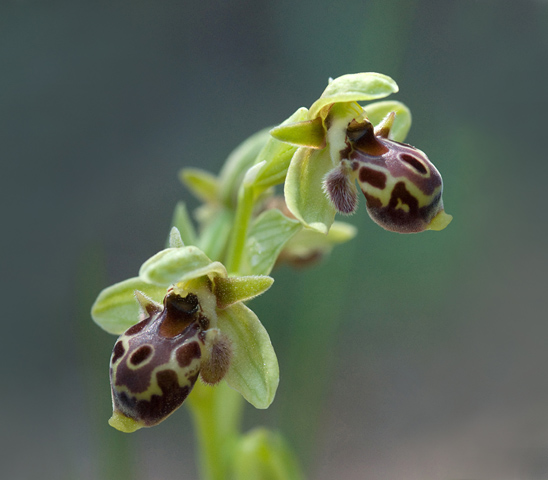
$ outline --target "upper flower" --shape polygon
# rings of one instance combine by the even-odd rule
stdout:
[[[175,228],[171,236],[170,247],[153,256],[142,265],[138,276],[113,285],[101,292],[92,308],[92,318],[106,331],[121,335],[115,344],[111,358],[110,371],[114,415],[109,423],[117,429],[128,432],[159,423],[180,406],[190,392],[199,375],[207,384],[215,384],[223,379],[257,408],[267,408],[273,400],[279,380],[278,363],[267,332],[255,314],[242,303],[262,293],[271,286],[273,278],[266,276],[229,277],[222,263],[212,261],[197,247],[183,245]]]
[[[347,214],[353,213],[357,205],[356,180],[366,198],[368,212],[374,221],[386,229],[402,233],[418,232],[429,229],[439,231],[448,225],[452,217],[444,212],[441,195],[443,187],[441,175],[422,151],[402,143],[411,124],[410,112],[402,103],[393,101],[376,102],[363,108],[356,102],[382,98],[399,90],[396,84],[390,77],[376,73],[362,73],[342,76],[331,81],[321,96],[309,109],[307,120],[281,125],[270,132],[276,139],[300,146],[290,162],[285,185],[285,196],[288,208],[297,219],[310,228],[325,233],[329,231],[336,212]]]

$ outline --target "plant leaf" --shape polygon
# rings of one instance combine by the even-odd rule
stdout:
[[[376,126],[378,124],[383,120],[386,115],[393,111],[396,115],[394,122],[390,131],[389,138],[396,141],[402,142],[404,141],[411,126],[412,121],[411,112],[403,103],[396,101],[381,101],[379,102],[372,103],[363,107],[371,123]]]
[[[224,250],[226,249],[228,240],[232,227],[234,215],[230,209],[222,207],[223,208],[216,208],[208,212],[202,211],[205,215],[200,219],[201,229],[199,240],[197,241],[197,245],[209,258],[222,258]]]
[[[292,214],[305,225],[324,234],[328,232],[335,216],[336,211],[324,192],[322,185],[324,177],[333,167],[329,149],[315,150],[304,147],[300,147],[295,154],[288,169],[284,192],[287,205]]]
[[[349,74],[337,78],[331,81],[320,97],[311,107],[309,111],[309,120],[317,117],[322,109],[326,106],[334,103],[345,102],[355,102],[373,100],[385,97],[398,91],[398,87],[395,81],[389,77],[385,75],[373,72]]]
[[[233,207],[236,200],[239,187],[243,177],[248,169],[254,164],[258,154],[270,138],[269,129],[263,129],[250,137],[233,150],[227,159],[219,175],[220,187],[220,197],[225,205],[229,207]]]
[[[199,248],[192,246],[187,246],[180,248],[171,248],[165,249],[159,252],[144,263],[139,271],[139,275],[142,280],[148,283],[159,285],[168,286],[177,282],[182,282],[208,275],[211,276],[228,276],[225,268],[220,262],[212,262]]]
[[[140,307],[135,297],[135,291],[138,290],[144,293],[152,299],[161,303],[166,293],[165,287],[156,286],[145,282],[139,277],[133,277],[108,287],[101,291],[93,305],[91,311],[91,315],[94,321],[102,328],[109,333],[116,334],[120,334],[139,321],[140,311]]]
[[[274,283],[274,278],[267,276],[261,276],[251,275],[253,276],[233,277],[216,277],[214,284],[214,293],[217,299],[217,306],[222,309],[240,301],[247,301],[265,292]]]
[[[257,408],[265,410],[273,401],[279,381],[279,369],[277,359],[268,334],[256,315],[242,303],[237,303],[224,310],[218,310],[218,328],[232,341],[232,357],[230,367],[225,378],[228,384],[240,393],[250,403]]]
[[[246,263],[244,271],[251,275],[268,275],[272,269],[278,257],[286,242],[301,229],[301,224],[297,221],[289,218],[276,209],[272,209],[264,212],[256,218],[249,231],[246,243]]]

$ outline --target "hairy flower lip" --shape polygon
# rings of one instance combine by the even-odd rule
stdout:
[[[358,162],[358,166],[354,169],[359,172],[360,167],[368,165],[378,168],[383,171],[396,182],[400,179],[408,178],[426,195],[431,196],[442,188],[443,184],[441,175],[437,169],[422,151],[408,144],[381,138],[377,140],[386,148],[386,152],[380,155],[370,155],[356,149],[348,156],[352,160]],[[409,160],[404,160],[408,157],[410,157],[420,164],[424,172],[411,165]]]
[[[355,184],[355,178],[351,164],[347,161],[343,161],[340,165],[326,174],[323,184],[323,188],[326,194],[330,199],[340,214],[349,215],[354,213],[357,207],[358,200],[357,191]]]

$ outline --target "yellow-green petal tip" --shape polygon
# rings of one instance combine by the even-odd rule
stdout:
[[[446,214],[444,210],[441,210],[431,221],[428,227],[428,230],[440,231],[447,227],[453,218],[450,214]]]
[[[108,421],[109,425],[118,430],[125,433],[131,433],[143,427],[143,425],[131,418],[126,416],[120,412],[115,410],[112,416]]]

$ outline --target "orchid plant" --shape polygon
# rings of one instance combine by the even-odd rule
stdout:
[[[405,234],[445,228],[452,218],[443,211],[441,175],[423,152],[403,142],[412,122],[408,108],[398,101],[375,101],[398,91],[395,81],[376,72],[344,75],[331,81],[319,99],[309,109],[300,108],[277,128],[258,132],[232,151],[218,176],[196,168],[183,168],[180,179],[203,204],[194,214],[200,228],[196,229],[184,204],[176,207],[167,247],[143,263],[137,276],[103,289],[92,307],[92,319],[106,331],[119,336],[109,360],[113,414],[109,424],[126,433],[161,423],[184,403],[190,408],[196,430],[201,474],[205,480],[264,478],[283,479],[302,479],[302,472],[287,443],[279,434],[260,428],[244,434],[239,430],[243,398],[257,408],[266,409],[273,401],[280,378],[276,355],[267,331],[246,302],[268,290],[274,281],[270,274],[277,263],[306,265],[327,255],[335,245],[346,242],[356,235],[355,227],[335,219],[337,213],[348,215],[357,210],[359,186],[365,197],[367,210],[372,219],[385,229]],[[276,186],[284,184],[283,196],[276,194]],[[362,106],[357,102],[375,102]]]

